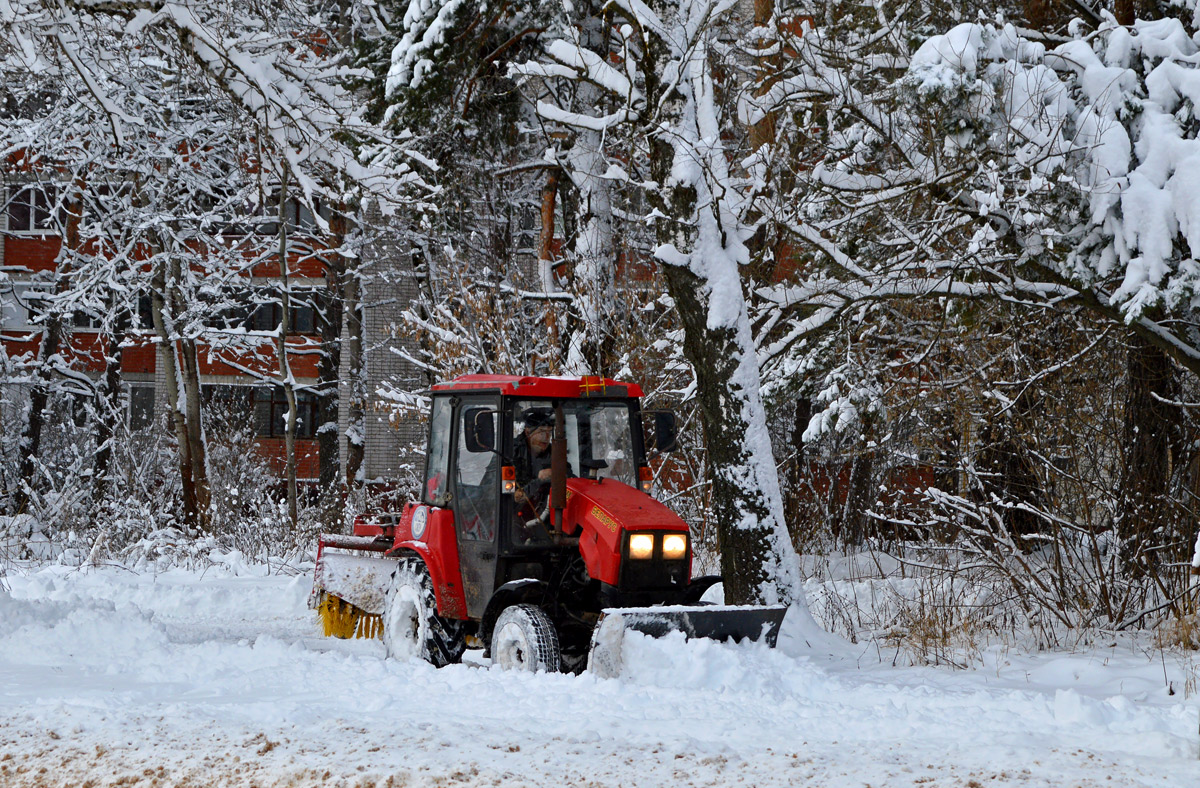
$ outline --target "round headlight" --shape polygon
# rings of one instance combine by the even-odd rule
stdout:
[[[652,535],[646,534],[635,534],[630,537],[629,546],[629,554],[631,558],[638,559],[647,559],[651,558],[653,554],[654,540]]]
[[[671,559],[680,559],[686,557],[687,547],[687,540],[683,535],[677,534],[670,534],[665,537],[663,543],[663,552],[664,558]]]
[[[423,506],[418,506],[414,512],[411,523],[411,535],[414,540],[421,540],[426,530],[429,512],[427,508]]]

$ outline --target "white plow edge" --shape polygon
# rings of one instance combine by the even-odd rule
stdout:
[[[317,565],[315,576],[315,587],[354,605],[369,614],[382,615],[391,581],[391,577],[397,566],[395,559],[357,554],[334,552],[326,547]]]
[[[625,629],[623,617],[619,612],[607,610],[602,613],[601,618],[593,634],[588,658],[587,671],[600,678],[619,678],[623,665],[622,651]]]

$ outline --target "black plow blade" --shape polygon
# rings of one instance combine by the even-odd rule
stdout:
[[[772,648],[776,646],[779,630],[787,608],[783,606],[717,606],[713,605],[610,609],[604,611],[594,633],[589,658],[589,669],[603,677],[614,677],[620,674],[623,660],[621,652],[625,631],[635,631],[657,639],[673,632],[682,632],[688,639],[705,638],[721,641],[748,641],[763,642]]]

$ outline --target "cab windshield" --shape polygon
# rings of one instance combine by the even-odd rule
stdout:
[[[620,401],[567,400],[562,403],[566,432],[568,462],[570,475],[594,479],[614,479],[634,487],[638,487],[638,471],[631,431],[631,411],[628,403]],[[514,446],[552,418],[554,404],[548,400],[519,400],[514,405]]]

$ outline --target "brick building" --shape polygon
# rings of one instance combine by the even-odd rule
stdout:
[[[244,273],[245,303],[238,309],[224,311],[214,323],[212,334],[199,338],[199,363],[203,396],[211,413],[217,405],[251,423],[257,450],[279,475],[283,475],[286,402],[282,387],[271,382],[279,374],[274,340],[264,334],[279,326],[281,306],[273,294],[279,283],[278,256],[268,257]],[[392,351],[391,328],[416,293],[416,280],[405,257],[383,246],[365,252],[370,269],[387,274],[361,285],[366,376],[363,433],[365,448],[360,478],[382,481],[394,479],[420,442],[421,424],[397,420],[390,404],[376,393],[384,379],[419,390],[429,384],[414,367]],[[35,357],[46,330],[37,318],[41,301],[50,292],[63,241],[51,211],[52,197],[44,186],[15,177],[0,184],[0,345],[10,360]],[[315,310],[325,292],[325,265],[315,238],[304,231],[313,226],[311,215],[295,207],[288,277],[294,300],[289,314],[288,358],[298,389],[297,455],[299,479],[314,482],[318,476],[318,407],[310,388],[316,386],[320,339]],[[166,412],[164,350],[153,331],[148,293],[140,298],[136,323],[122,338],[121,378],[130,428],[145,428]],[[105,372],[104,355],[115,338],[103,334],[95,317],[77,310],[66,322],[62,356],[72,371],[97,379]],[[345,470],[349,408],[348,360],[343,353],[339,402],[340,462]]]

